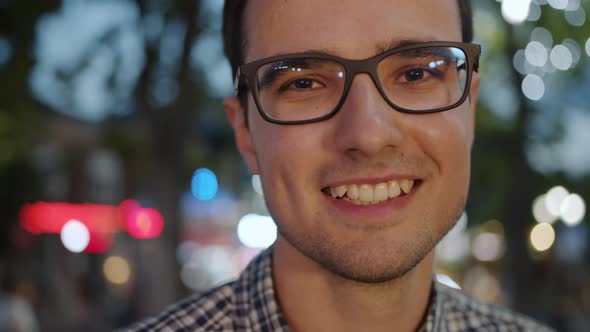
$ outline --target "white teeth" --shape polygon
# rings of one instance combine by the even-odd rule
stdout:
[[[347,189],[347,196],[352,200],[357,200],[359,197],[359,193],[358,186],[354,184],[353,185],[349,185]]]
[[[412,190],[414,183],[414,181],[412,180],[405,180],[405,179],[400,181],[400,186],[404,193],[408,193]]]
[[[377,201],[384,201],[389,198],[388,197],[388,188],[387,183],[380,183],[375,186],[374,193],[374,200]]]
[[[389,198],[393,198],[397,197],[401,194],[401,190],[399,185],[397,181],[390,181],[388,187],[388,194]]]
[[[403,193],[408,194],[413,189],[415,182],[414,180],[405,179],[397,181],[394,180],[373,185],[371,184],[358,184],[342,185],[329,188],[329,194],[335,198],[343,198],[355,204],[359,205],[376,204],[399,196]]]
[[[374,195],[374,193],[373,186],[366,184],[362,184],[364,185],[360,185],[359,192],[359,200],[363,201],[364,202],[369,202],[373,201]]]
[[[342,186],[337,186],[335,189],[336,196],[339,197],[343,197],[347,191],[347,186],[345,185],[340,185]]]
[[[329,190],[330,188],[329,192],[330,190],[330,195],[334,198],[338,197],[337,196],[336,191],[334,187],[330,187]]]

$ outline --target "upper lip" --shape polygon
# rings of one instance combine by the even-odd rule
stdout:
[[[350,177],[345,179],[341,179],[328,182],[323,188],[330,187],[336,187],[341,185],[345,185],[358,184],[356,185],[365,184],[375,184],[384,183],[395,180],[397,181],[407,179],[417,181],[422,179],[416,175],[404,174],[396,174],[394,175],[383,176],[369,177]]]

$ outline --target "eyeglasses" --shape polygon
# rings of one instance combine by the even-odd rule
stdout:
[[[352,60],[321,53],[300,53],[275,56],[258,60],[239,66],[235,81],[236,89],[243,89],[245,83],[250,90],[260,115],[267,121],[278,124],[302,124],[316,122],[330,118],[338,112],[345,100],[355,75],[359,73],[368,73],[385,101],[394,109],[400,112],[418,114],[440,112],[457,107],[467,98],[473,71],[477,71],[481,49],[480,45],[456,42],[426,42],[397,47],[365,60]]]

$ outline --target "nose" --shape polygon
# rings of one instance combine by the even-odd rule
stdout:
[[[368,74],[359,74],[354,78],[345,100],[339,112],[335,117],[336,127],[335,139],[337,148],[355,158],[373,158],[377,155],[389,149],[397,149],[402,142],[404,136],[400,126],[403,115],[390,107],[380,94],[371,78]]]

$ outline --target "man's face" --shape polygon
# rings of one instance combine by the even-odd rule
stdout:
[[[385,103],[368,74],[360,74],[355,77],[347,98],[339,112],[329,120],[305,125],[275,125],[261,118],[250,95],[248,105],[249,129],[245,128],[241,110],[236,101],[226,103],[234,128],[239,149],[253,172],[260,174],[268,207],[279,228],[279,239],[334,273],[352,280],[371,282],[388,280],[405,274],[427,255],[441,238],[455,223],[465,204],[469,180],[470,149],[473,139],[474,106],[479,82],[475,76],[471,88],[471,98],[455,109],[440,113],[416,115],[397,112]],[[379,48],[400,40],[461,41],[460,22],[456,0],[376,0],[360,2],[356,0],[293,0],[289,1],[257,0],[248,3],[245,15],[247,45],[244,63],[280,54],[320,50],[348,59],[364,59],[376,55]],[[355,185],[363,198],[375,196],[385,183],[388,188],[388,199],[380,203],[364,205],[357,201],[333,198],[329,193],[331,188],[346,186],[349,193]],[[389,189],[405,181],[413,179],[415,186],[407,193],[389,199]]]

